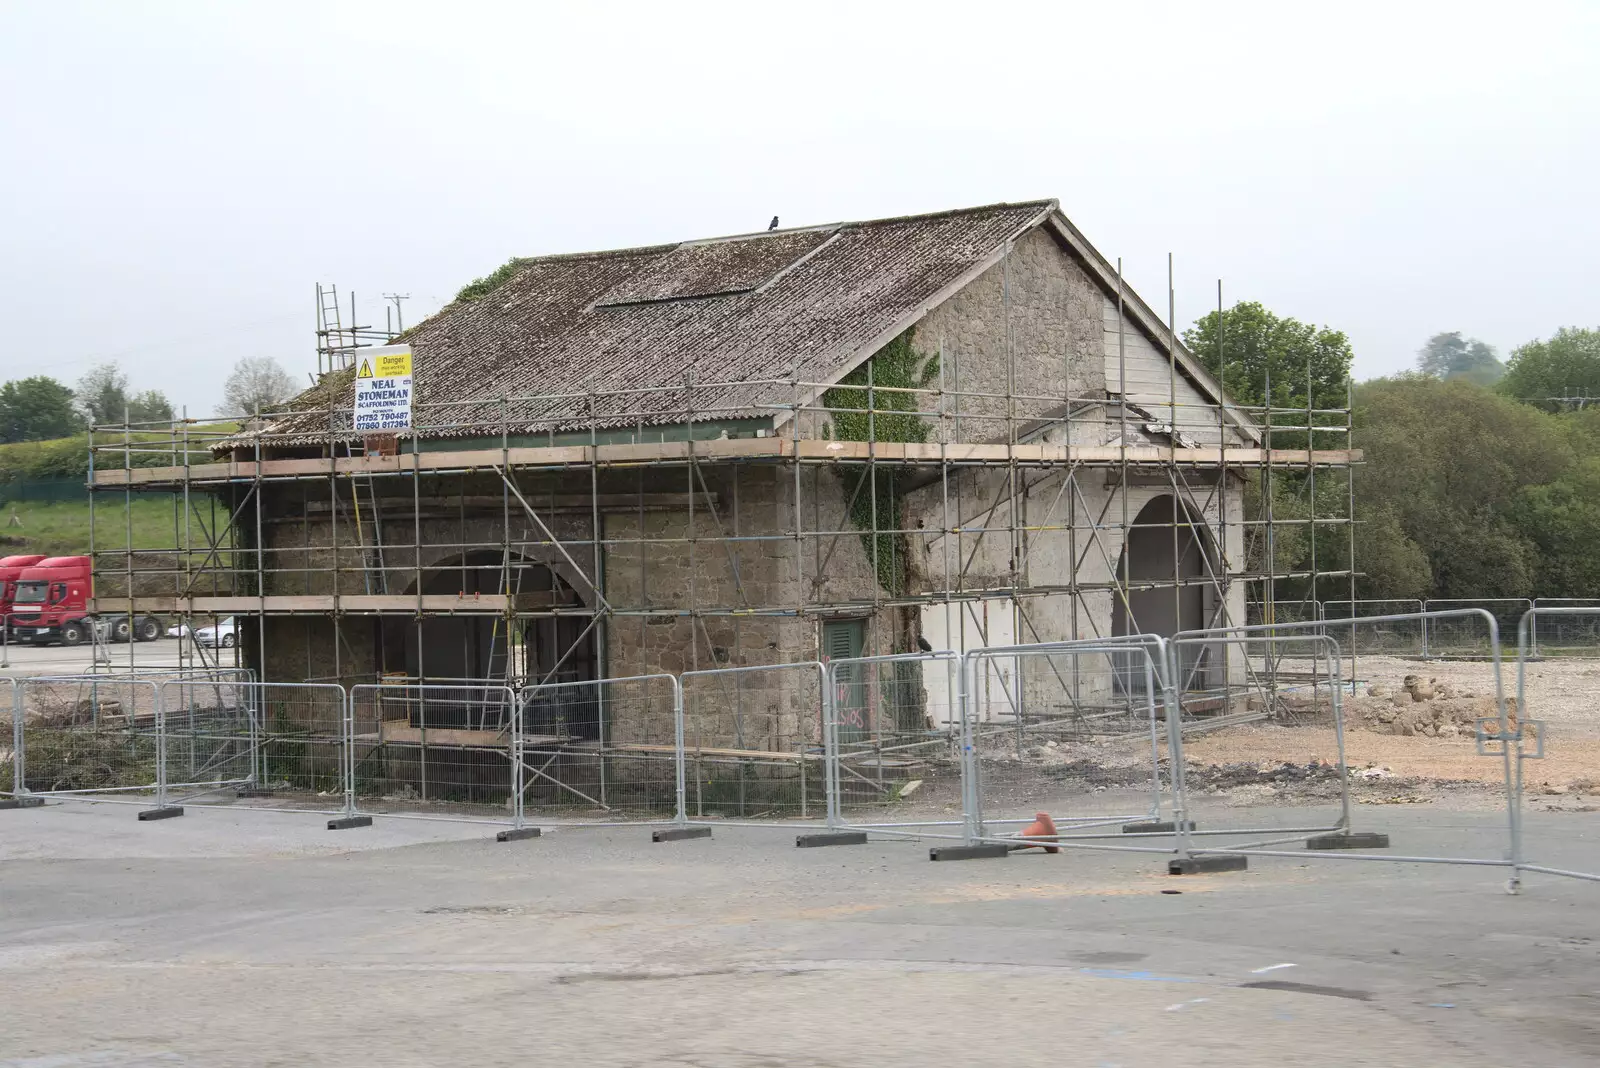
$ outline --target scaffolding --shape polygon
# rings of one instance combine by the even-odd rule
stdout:
[[[349,293],[349,319],[345,320],[337,285],[318,283],[315,288],[316,306],[316,347],[319,377],[330,372],[346,369],[353,365],[358,349],[389,343],[404,327],[398,319],[400,303],[404,296],[386,295],[385,326],[382,331],[359,323],[355,293]]]
[[[1154,413],[1108,398],[1069,398],[1057,420],[1000,415],[1060,397],[959,391],[954,384],[886,388],[871,381],[843,391],[837,382],[782,381],[794,403],[772,407],[770,420],[734,419],[713,400],[757,382],[699,383],[686,376],[672,406],[642,412],[630,428],[606,419],[576,429],[567,414],[541,425],[460,419],[460,405],[418,406],[411,435],[376,444],[340,427],[344,410],[295,410],[295,425],[318,420],[331,429],[311,446],[303,432],[277,433],[272,413],[246,425],[197,419],[92,430],[90,500],[170,493],[175,544],[134,550],[131,517],[123,548],[94,550],[102,613],[170,614],[191,624],[233,615],[247,660],[267,677],[285,661],[269,620],[314,617],[329,627],[306,632],[304,679],[364,683],[400,676],[429,681],[428,655],[502,681],[567,681],[577,659],[594,678],[624,626],[684,622],[689,630],[680,671],[721,664],[744,643],[713,640],[708,620],[735,631],[764,619],[867,621],[857,653],[909,652],[938,608],[949,645],[992,644],[997,632],[1018,642],[1105,637],[1108,602],[1124,634],[1138,631],[1140,607],[1171,597],[1170,621],[1187,629],[1274,620],[1291,604],[1354,590],[1354,525],[1350,409],[1213,407],[1202,415],[1173,395],[1169,411]],[[1272,685],[1248,665],[1223,660],[1193,692],[1195,709]],[[589,411],[659,389],[499,398],[473,407],[581,405]],[[411,672],[370,652],[372,619],[415,629]],[[423,627],[436,618],[484,620],[455,635],[478,649],[458,658],[430,646]],[[688,561],[676,598],[648,595],[652,570],[665,559]],[[1274,512],[1274,483],[1294,482],[1307,505],[1291,518]],[[847,555],[879,580],[841,591],[831,577]],[[1311,567],[1280,567],[1285,529],[1297,530]],[[1170,543],[1172,563],[1157,575],[1131,546]],[[741,582],[754,560],[778,561],[790,581]],[[924,423],[923,440],[883,440],[873,424]],[[963,425],[1000,419],[1001,440],[962,441]],[[1343,544],[1342,567],[1318,569],[1317,542]],[[1216,443],[1199,445],[1174,427],[1215,424]],[[1045,600],[1065,625],[1045,634],[1033,607]],[[638,570],[629,598],[615,592],[621,562]],[[1040,560],[1045,542],[1065,547],[1069,568]],[[843,419],[869,426],[861,441],[834,436]],[[1258,428],[1260,441],[1230,443],[1237,426]],[[1196,619],[1185,595],[1204,590],[1204,615]],[[1165,497],[1166,508],[1133,507],[1139,498]],[[549,648],[528,655],[534,631]],[[994,618],[996,602],[1009,606],[1010,620]],[[713,564],[725,581],[701,581]]]
[[[568,381],[549,391],[488,393],[488,382],[453,382],[412,404],[410,428],[395,435],[358,432],[346,394],[356,347],[389,337],[339,325],[337,296],[319,288],[319,382],[288,407],[239,422],[185,418],[167,423],[94,427],[90,436],[91,534],[100,613],[237,621],[238,651],[261,684],[338,684],[370,696],[355,712],[368,753],[398,747],[426,767],[430,746],[456,752],[464,792],[503,759],[602,809],[619,773],[608,760],[655,762],[662,752],[660,701],[617,701],[627,679],[695,678],[689,723],[698,767],[734,766],[741,812],[756,783],[793,771],[803,800],[818,744],[818,667],[826,661],[891,660],[834,682],[850,717],[857,776],[880,792],[909,758],[952,744],[951,708],[973,707],[985,730],[1014,731],[1019,751],[1031,724],[1064,724],[1081,733],[1133,725],[1149,696],[1134,654],[1021,658],[972,683],[982,691],[959,701],[952,680],[913,654],[1296,622],[1327,597],[1355,599],[1355,503],[1350,391],[1331,407],[1306,367],[1303,405],[1243,406],[1226,397],[1228,351],[1208,372],[1177,343],[1170,283],[1165,329],[1115,275],[1104,274],[1104,352],[1026,351],[1012,327],[1010,257],[998,258],[1003,340],[977,351],[948,350],[946,337],[907,330],[855,367],[817,375],[814,352],[762,360],[791,374],[714,379],[689,371],[636,375],[627,387]],[[1326,683],[1314,661],[1288,663],[1272,642],[1186,644],[1174,715],[1208,726],[1275,714],[1285,689]],[[172,543],[135,544],[133,495],[170,497]],[[128,518],[120,548],[95,543],[94,504],[120,496]],[[507,736],[540,738],[542,765],[505,752]],[[509,693],[498,703],[439,694]]]

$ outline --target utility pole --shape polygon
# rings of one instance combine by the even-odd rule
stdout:
[[[391,339],[404,331],[402,308],[402,301],[410,298],[410,294],[383,294],[384,299],[393,305],[394,313],[394,325],[389,331]]]

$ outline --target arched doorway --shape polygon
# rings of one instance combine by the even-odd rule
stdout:
[[[1217,580],[1221,573],[1206,525],[1170,494],[1152,498],[1140,509],[1127,535],[1115,577],[1120,584],[1126,573],[1126,597],[1116,596],[1113,607],[1113,635],[1151,633],[1165,636],[1212,626],[1220,598]],[[1180,647],[1181,688],[1188,690],[1209,685],[1210,649],[1199,646]],[[1138,670],[1121,672],[1130,688],[1142,688],[1142,660]]]

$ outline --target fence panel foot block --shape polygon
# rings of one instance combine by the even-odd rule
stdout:
[[[940,861],[1005,858],[1011,851],[1011,847],[1004,844],[980,844],[968,846],[942,846],[930,848],[930,861]]]
[[[1178,825],[1173,821],[1146,821],[1122,825],[1122,832],[1126,834],[1162,834],[1175,833]],[[1192,831],[1196,829],[1194,821],[1186,821],[1186,829]]]
[[[537,827],[526,827],[502,830],[496,834],[496,842],[503,842],[516,841],[541,837],[541,829]]]
[[[43,798],[21,797],[19,798],[0,798],[0,810],[6,810],[41,807],[45,804]]]
[[[1390,848],[1390,839],[1387,834],[1372,832],[1343,832],[1322,835],[1309,838],[1306,843],[1307,850],[1353,850]]]
[[[1168,863],[1168,875],[1188,875],[1247,870],[1249,858],[1242,856],[1216,855],[1204,855],[1181,859],[1174,859]]]
[[[327,824],[327,830],[340,830],[371,826],[373,822],[372,816],[354,816],[331,819]]]
[[[166,806],[154,809],[140,811],[137,815],[138,821],[152,821],[178,817],[184,815],[184,809],[180,806]]]
[[[661,829],[652,832],[652,842],[665,842],[701,838],[710,838],[713,830],[709,827],[683,827]]]
[[[802,848],[867,844],[867,832],[829,832],[798,835],[796,839],[796,846]]]

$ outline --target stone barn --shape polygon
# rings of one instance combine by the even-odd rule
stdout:
[[[1271,464],[1342,463],[1346,454],[1267,453],[1255,426],[1051,200],[509,261],[401,337],[414,366],[410,426],[387,435],[357,432],[351,412],[360,348],[282,413],[264,415],[183,466],[96,471],[96,488],[171,488],[216,499],[215,553],[185,567],[170,610],[237,617],[243,659],[267,681],[575,683],[532,714],[565,739],[661,743],[660,707],[631,711],[572,696],[593,680],[1101,637],[1245,622],[1244,474]],[[813,675],[797,670],[690,679],[685,688],[717,686],[722,704],[698,721],[699,744],[784,752],[816,742]],[[982,715],[1002,719],[1126,701],[1144,687],[1138,665],[1082,656],[1028,671],[999,665],[981,692]],[[940,729],[951,714],[950,675],[942,664],[873,672],[837,689],[848,736]],[[1185,691],[1222,690],[1238,658],[1200,647],[1185,653]],[[764,710],[756,726],[724,716],[731,686]]]

